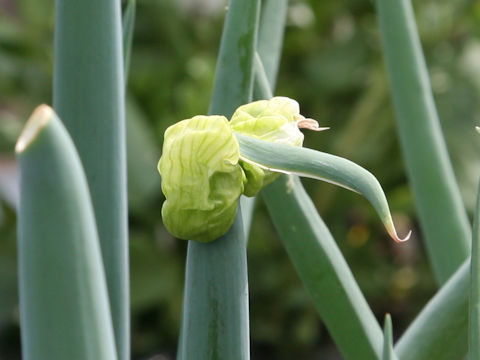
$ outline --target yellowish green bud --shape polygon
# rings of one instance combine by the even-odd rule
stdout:
[[[315,120],[306,118],[301,115],[298,102],[292,99],[285,97],[275,97],[269,100],[262,100],[250,103],[239,107],[234,113],[230,122],[233,131],[260,139],[261,140],[286,144],[294,146],[303,146],[304,135],[298,128],[306,128],[317,131],[323,130],[326,128],[320,128]],[[280,174],[262,169],[255,165],[242,162],[242,167],[244,168],[247,179],[245,186],[245,195],[250,196],[254,196],[263,187],[274,181]]]
[[[209,242],[225,234],[233,223],[240,195],[255,196],[263,187],[276,179],[279,174],[261,168],[254,164],[241,160],[238,142],[234,135],[234,131],[266,141],[283,143],[295,146],[302,146],[304,135],[299,131],[299,127],[322,131],[315,120],[304,118],[299,112],[298,102],[285,97],[276,97],[270,100],[257,101],[240,107],[236,110],[230,123],[222,116],[197,116],[180,122],[168,128],[164,137],[163,153],[158,165],[158,169],[162,177],[162,190],[166,198],[162,208],[163,223],[171,234],[182,239]]]
[[[325,128],[318,128],[318,124],[315,120],[306,118],[300,114],[299,105],[297,101],[286,97],[275,97],[269,100],[262,100],[250,103],[239,107],[233,115],[230,123],[233,130],[239,133],[257,138],[263,140],[297,146],[303,146],[304,135],[298,128],[306,128],[314,130],[321,130]]]
[[[245,175],[239,163],[239,146],[226,118],[222,116],[196,116],[190,119],[181,121],[167,129],[165,133],[162,157],[159,162],[158,169],[162,177],[162,190],[166,198],[162,208],[162,215],[164,224],[170,233],[178,238],[203,242],[209,242],[225,234],[233,223],[239,198],[244,188]]]

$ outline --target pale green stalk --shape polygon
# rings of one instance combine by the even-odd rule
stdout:
[[[275,89],[277,75],[283,46],[283,42],[288,6],[288,0],[262,0],[262,7],[259,30],[259,34],[257,50],[262,61],[265,67],[265,75],[272,89]]]
[[[382,331],[367,303],[336,243],[323,221],[317,212],[314,205],[297,177],[282,175],[277,181],[263,189],[262,193],[275,226],[291,260],[323,321],[345,359],[358,360],[380,359],[382,351]]]
[[[421,311],[396,344],[395,351],[400,360],[423,360],[427,359],[444,360],[460,359],[467,354],[468,340],[468,309],[470,277],[470,262],[468,259],[443,286]]]
[[[187,258],[184,301],[178,359],[210,360],[217,359],[248,360],[250,356],[249,351],[249,323],[246,243],[241,213],[239,205],[234,224],[226,235],[210,243],[200,243],[189,241]],[[213,95],[210,107],[209,114],[220,114],[229,117],[238,106],[251,101],[253,84],[253,59],[255,48],[260,2],[255,0],[230,0],[218,58]]]
[[[480,260],[479,255],[480,233],[480,184],[477,194],[476,211],[475,211],[472,242],[471,268],[470,270],[471,274],[469,310],[469,359],[473,360],[480,359]]]
[[[55,54],[54,75],[54,107],[64,122],[73,139],[85,169],[94,207],[106,274],[117,348],[120,360],[130,359],[129,339],[130,335],[128,240],[127,221],[126,169],[124,107],[124,74],[120,1],[116,0],[56,0]]]
[[[392,323],[391,319],[390,314],[385,315],[384,328],[384,343],[383,347],[382,360],[392,360],[396,359],[396,357],[393,348],[393,336]]]
[[[240,208],[238,215],[229,232],[222,237],[210,243],[189,242],[187,257],[181,338],[178,359],[249,359],[249,324],[247,268],[245,244]]]
[[[254,65],[255,73],[255,78],[259,73],[255,67],[261,66],[262,70],[260,74],[265,77],[267,85],[269,80],[272,84],[275,84],[277,76],[283,44],[283,37],[288,5],[288,0],[263,0],[262,4],[260,20],[258,32],[258,38],[257,51],[260,52],[263,59],[267,64],[268,74],[268,79],[264,68],[259,54],[255,53]],[[242,195],[241,202],[244,225],[247,238],[251,227],[252,218],[255,205],[256,198],[249,198]],[[260,99],[261,97],[258,93],[255,85],[254,87],[253,99]]]
[[[124,61],[124,73],[125,83],[129,82],[128,81],[128,76],[130,68],[130,63],[131,53],[133,38],[135,19],[136,9],[136,0],[129,0],[127,4],[123,15],[122,24],[123,55]]]
[[[427,68],[425,62],[410,0],[376,0],[381,33],[392,90],[400,138],[410,180],[413,190],[428,253],[437,281],[443,284],[469,255],[471,233],[469,223],[452,168],[441,129],[429,81]]]

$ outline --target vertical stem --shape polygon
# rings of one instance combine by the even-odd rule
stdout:
[[[241,214],[239,209],[235,222],[227,234],[211,243],[206,244],[190,241],[188,247],[181,339],[178,359],[206,360],[215,359],[249,359],[249,320],[247,267],[245,243]]]
[[[430,85],[426,66],[410,0],[376,0],[380,27],[393,96],[401,142],[409,176],[413,189],[430,260],[438,283],[444,283],[469,255],[471,233],[469,223],[452,168],[441,129]]]
[[[392,360],[396,359],[396,357],[393,348],[393,336],[392,323],[390,314],[386,314],[384,324],[384,343],[383,347],[382,360]]]
[[[256,42],[260,4],[260,0],[230,0],[227,12],[227,16],[222,35],[215,76],[215,80],[212,98],[209,111],[210,114],[220,114],[230,118],[236,108],[252,100],[253,84],[253,59],[256,46]]]
[[[258,45],[257,50],[262,61],[265,67],[265,74],[273,90],[275,88],[278,70],[283,46],[283,42],[288,5],[288,0],[264,0],[262,3],[262,7],[259,31]]]
[[[480,233],[480,183],[477,195],[476,209],[474,219],[472,243],[471,268],[470,271],[471,274],[469,312],[469,359],[480,359],[480,259],[479,255]]]
[[[239,205],[234,225],[224,236],[210,243],[199,243],[189,240],[186,270],[185,289],[178,359],[206,360],[215,359],[249,359],[249,331],[248,286],[246,252],[246,244],[241,213]],[[213,114],[220,114],[229,117],[238,106],[251,101],[253,85],[253,59],[256,43],[256,36],[260,4],[260,0],[230,0],[219,52],[213,94],[209,112]]]
[[[129,349],[129,301],[126,178],[126,167],[124,117],[124,76],[120,1],[116,0],[56,0],[55,57],[54,80],[54,107],[64,122],[74,141],[85,169],[92,197],[106,274],[119,360],[126,360],[130,358]]]
[[[130,68],[130,62],[132,45],[133,39],[134,27],[136,11],[136,0],[129,0],[127,4],[123,15],[122,24],[122,37],[123,47],[124,69],[124,73],[125,83],[128,84],[128,76]]]

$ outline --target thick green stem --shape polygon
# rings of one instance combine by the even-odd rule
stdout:
[[[188,249],[182,324],[181,345],[179,359],[249,359],[249,327],[248,290],[246,252],[242,220],[239,207],[237,217],[234,224],[226,235],[208,244],[190,241]]]
[[[119,359],[126,360],[130,358],[129,341],[130,330],[129,301],[127,207],[126,184],[125,128],[124,115],[124,75],[120,1],[116,0],[56,0],[55,55],[54,78],[54,107],[64,122],[77,148],[86,172],[95,212],[106,274]]]
[[[186,270],[186,277],[183,312],[178,359],[208,360],[213,359],[249,359],[249,333],[248,288],[246,253],[246,243],[241,214],[239,205],[234,224],[227,234],[210,243],[197,243],[189,240]],[[222,37],[216,72],[214,89],[209,112],[230,117],[238,106],[251,101],[253,85],[253,63],[260,6],[259,0],[230,0]]]
[[[265,75],[273,90],[275,88],[278,70],[283,46],[283,42],[285,27],[288,5],[288,0],[263,0],[259,30],[258,45],[257,50],[262,61],[265,67]]]

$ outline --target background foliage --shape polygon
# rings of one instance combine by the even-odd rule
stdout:
[[[365,0],[317,2],[318,1],[291,1],[276,95],[288,96],[298,100],[304,114],[331,128],[328,132],[307,135],[306,146],[349,158],[372,172],[384,187],[401,233],[412,227],[415,234],[408,244],[396,245],[388,237],[370,205],[355,194],[309,180],[304,181],[316,205],[340,246],[372,308],[382,323],[384,312],[391,312],[397,337],[435,290],[432,274],[426,261],[413,203],[399,150],[373,2]],[[161,354],[166,359],[174,358],[179,330],[186,243],[172,238],[162,226],[160,214],[162,199],[156,166],[160,153],[163,132],[171,123],[207,112],[226,1],[174,0],[139,0],[128,89],[128,137],[132,318],[132,349],[135,358],[142,359]],[[19,339],[16,277],[15,206],[13,145],[24,122],[35,106],[42,102],[51,103],[53,48],[53,3],[30,0],[0,0],[0,359],[19,359]],[[473,207],[480,166],[478,159],[480,143],[472,127],[480,122],[480,1],[428,1],[414,3],[435,97],[458,181],[469,210]],[[277,238],[263,204],[258,203],[248,250],[251,316],[252,358],[339,358],[338,354]]]

